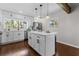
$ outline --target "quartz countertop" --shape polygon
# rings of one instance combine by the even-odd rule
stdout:
[[[49,32],[49,33],[42,31],[43,32],[33,31],[29,31],[31,32],[40,34],[45,35],[56,34],[58,32]]]

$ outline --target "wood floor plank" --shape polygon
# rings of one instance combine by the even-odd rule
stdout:
[[[28,45],[28,40],[24,41],[8,44],[4,45],[2,45],[0,47],[0,56],[14,56],[12,55],[17,56],[40,56],[35,50]],[[56,56],[79,56],[79,49],[77,48],[72,47],[61,43],[56,43]]]
[[[56,45],[58,55],[63,56],[79,56],[79,48],[77,48],[67,45],[61,43],[57,43],[57,47]]]

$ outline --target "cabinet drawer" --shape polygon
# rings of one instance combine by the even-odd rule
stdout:
[[[36,35],[35,34],[36,38],[43,40],[45,40],[45,36],[37,34]]]

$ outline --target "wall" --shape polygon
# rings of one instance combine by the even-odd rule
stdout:
[[[79,4],[70,4],[71,8],[72,8],[72,12],[69,14],[68,14],[62,10],[59,6],[56,7],[60,8],[58,10],[53,12],[51,15],[51,17],[57,20],[59,25],[57,31],[58,29],[57,33],[58,31],[57,36],[57,41],[65,44],[73,46],[79,48]],[[41,19],[43,20],[41,21],[43,24],[44,30],[46,30],[51,27],[47,26],[47,22],[50,20]],[[50,31],[53,31],[53,29],[50,29]]]

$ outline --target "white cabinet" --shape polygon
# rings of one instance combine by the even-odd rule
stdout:
[[[12,38],[13,40],[13,33],[11,32],[4,32],[6,33],[2,33],[2,38],[1,43],[5,44],[13,41]]]
[[[18,31],[18,34],[17,35],[19,40],[24,40],[24,31]]]
[[[2,16],[8,18],[16,18],[15,14],[16,16],[16,14],[12,12],[8,11],[2,10]]]
[[[19,41],[24,40],[24,31],[9,31],[7,32],[2,32],[2,34],[0,38],[0,42],[1,44],[5,44],[15,42]]]
[[[46,39],[45,41],[45,36],[41,36],[43,35],[39,36],[41,37],[40,42],[40,53],[41,55],[45,55],[45,51],[46,47],[45,48],[46,41],[45,43]]]
[[[32,32],[28,32],[28,43],[34,50],[35,48],[35,52],[36,51],[41,55],[46,56],[50,56],[55,54],[55,37],[56,33],[53,33],[55,32],[48,34],[50,33],[45,34],[41,32],[31,31]]]
[[[17,41],[19,39],[18,35],[18,31],[14,31],[14,41]]]
[[[13,42],[14,40],[14,32],[10,31],[9,34],[9,42]]]
[[[27,25],[27,17],[26,16],[18,13],[15,13],[10,11],[6,11],[6,10],[0,10],[0,30],[2,32],[2,35],[1,35],[0,41],[2,44],[11,43],[11,42],[17,42],[18,41],[24,40],[24,31],[26,31],[27,30],[27,26],[29,26]],[[21,26],[18,26],[17,23],[19,23]],[[7,22],[9,25],[6,25]],[[31,21],[29,21],[30,23]],[[28,19],[31,20],[31,19]],[[22,25],[21,24],[22,23]],[[12,24],[13,23],[13,24]],[[11,26],[10,25],[11,25]],[[20,27],[20,28],[19,27]],[[18,28],[19,28],[19,29]]]
[[[29,41],[28,39],[29,46],[30,44],[32,48],[34,47],[34,43],[36,42],[32,42],[35,40],[33,40],[35,37],[33,34],[29,33],[28,36]]]
[[[12,31],[14,32],[14,36],[13,34],[14,38],[13,39],[15,42],[19,41],[24,40],[24,31]]]
[[[2,34],[2,38],[1,43],[7,43],[11,41],[10,38],[10,33],[9,32],[5,32],[3,33]]]
[[[34,38],[32,43],[34,42],[34,48],[38,52],[41,51],[39,49],[40,48],[39,46],[40,46],[40,38],[36,34],[31,34],[34,35],[33,37],[35,38]],[[34,36],[35,36],[35,37]]]

